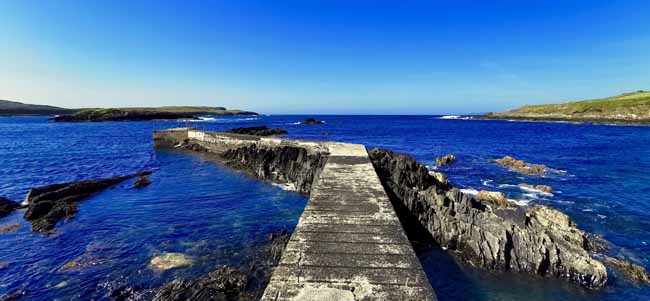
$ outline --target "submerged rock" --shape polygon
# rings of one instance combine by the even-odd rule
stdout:
[[[489,210],[481,203],[450,185],[443,185],[427,172],[426,167],[409,156],[378,148],[369,151],[370,158],[397,212],[401,212],[401,218],[418,221],[438,244],[474,265],[490,270],[515,271],[531,273],[546,277],[557,277],[591,288],[600,288],[607,282],[607,273],[603,264],[591,257],[587,248],[586,234],[577,228],[568,216],[552,208],[541,206],[527,208],[519,207],[499,207]]]
[[[436,166],[440,166],[450,164],[456,161],[456,156],[452,154],[450,154],[440,157],[436,157]]]
[[[150,262],[150,267],[155,270],[163,271],[183,266],[188,266],[193,264],[193,260],[189,257],[181,253],[173,253],[165,253],[161,255],[153,257]]]
[[[3,217],[8,215],[12,212],[20,207],[20,204],[4,197],[0,197],[0,217]]]
[[[321,124],[325,124],[325,122],[312,118],[308,118],[300,122],[300,124],[308,125]]]
[[[531,185],[523,183],[518,185],[520,187],[526,189],[540,191],[546,193],[553,193],[554,191],[552,187],[547,185]]]
[[[196,300],[259,300],[270,279],[272,270],[278,263],[290,236],[286,230],[269,235],[270,244],[259,253],[249,269],[243,270],[227,266],[223,266],[204,276],[191,280],[185,280],[177,279],[162,287],[152,299],[157,301]]]
[[[622,260],[616,258],[605,256],[605,262],[610,265],[614,267],[622,273],[625,277],[634,282],[650,284],[650,275],[647,273],[645,268],[641,266]]]
[[[17,231],[20,227],[20,225],[18,224],[14,224],[10,225],[0,225],[0,234],[8,233]]]
[[[134,183],[134,188],[141,188],[147,186],[151,184],[151,180],[146,175],[142,175],[138,177]]]
[[[269,136],[286,135],[288,132],[285,130],[278,128],[269,128],[266,126],[256,126],[254,127],[248,127],[231,129],[226,131],[226,132],[230,133],[250,135],[259,136]]]
[[[510,156],[506,156],[502,158],[495,160],[496,163],[502,166],[523,174],[530,175],[544,175],[550,169],[546,166],[542,164],[534,164],[528,163],[522,160],[518,160]]]
[[[62,219],[74,216],[78,210],[77,203],[87,198],[93,194],[111,187],[136,176],[150,174],[150,172],[129,175],[102,179],[73,182],[52,185],[31,189],[26,196],[24,203],[27,207],[24,218],[32,223],[32,231],[36,232],[45,233],[53,229],[57,222]]]
[[[21,299],[23,297],[27,294],[25,291],[16,291],[16,292],[5,294],[7,295],[0,296],[0,301],[4,301],[17,300]]]
[[[489,191],[485,190],[482,190],[478,192],[477,197],[479,201],[486,202],[491,203],[491,204],[503,207],[509,207],[513,205],[514,204],[510,203],[504,194],[500,192]]]

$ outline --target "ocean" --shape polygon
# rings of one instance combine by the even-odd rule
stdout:
[[[0,118],[0,195],[20,202],[30,188],[56,183],[128,174],[146,169],[154,170],[151,185],[139,190],[131,189],[129,182],[95,195],[80,204],[76,217],[57,224],[55,235],[45,236],[31,232],[20,211],[0,219],[0,225],[20,224],[18,231],[0,234],[0,295],[24,290],[27,299],[62,300],[111,299],[115,292],[127,288],[148,299],[153,290],[176,278],[188,279],[201,276],[222,265],[245,266],[259,248],[268,242],[269,233],[294,227],[308,198],[256,180],[199,155],[171,150],[154,150],[151,131],[186,125],[176,121],[81,123],[52,123],[45,116]],[[263,125],[287,129],[289,138],[341,141],[386,148],[411,155],[432,169],[445,173],[453,184],[470,193],[482,189],[501,191],[518,204],[543,204],[557,208],[570,215],[582,230],[601,235],[612,244],[609,255],[622,256],[647,268],[650,264],[650,127],[618,126],[561,123],[466,120],[441,116],[335,116],[264,115],[260,116],[206,116],[203,121],[190,123],[201,129],[218,131],[236,127]],[[514,273],[494,273],[467,266],[437,247],[418,247],[416,251],[439,300],[650,300],[650,287],[633,284],[613,273],[606,288],[590,291],[561,281]],[[506,155],[558,169],[563,172],[544,176],[525,176],[497,166],[492,160]],[[168,252],[183,253],[194,261],[191,266],[159,272],[149,268],[150,258]],[[556,192],[552,194],[520,189],[519,183],[551,185]],[[435,157],[454,153],[458,159],[455,163],[435,169]],[[91,263],[77,269],[62,269],[63,265],[77,258]],[[296,122],[311,116],[324,121],[325,125],[300,125]]]

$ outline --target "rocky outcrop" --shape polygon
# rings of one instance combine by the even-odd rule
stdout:
[[[64,218],[71,217],[75,215],[78,209],[77,202],[82,201],[93,194],[111,187],[133,177],[150,174],[150,172],[129,175],[95,180],[89,180],[51,185],[32,189],[28,193],[23,204],[27,206],[24,218],[32,223],[32,231],[37,232],[46,233],[54,228],[57,222]]]
[[[552,187],[547,185],[533,185],[522,183],[523,184],[519,184],[518,186],[524,189],[533,190],[542,192],[547,193],[553,193],[554,191]]]
[[[440,157],[436,157],[436,166],[441,166],[445,165],[450,164],[456,161],[456,156],[452,154],[450,154]]]
[[[206,275],[192,280],[183,280],[177,279],[162,287],[155,295],[152,299],[157,301],[196,300],[259,300],[270,279],[271,274],[273,267],[277,266],[283,251],[289,239],[290,234],[284,230],[280,232],[271,234],[269,237],[270,243],[259,253],[249,269],[242,270],[226,266],[221,267]]]
[[[502,207],[509,207],[515,205],[511,203],[510,203],[504,194],[500,192],[489,191],[485,190],[482,190],[478,192],[477,196],[476,196],[479,201],[491,204],[492,205]]]
[[[646,271],[644,267],[616,258],[605,256],[605,261],[608,265],[612,266],[624,275],[628,279],[634,282],[641,283],[650,284],[650,275]]]
[[[536,164],[528,163],[522,160],[518,160],[510,156],[506,156],[495,160],[496,163],[502,166],[510,169],[519,173],[530,175],[543,175],[549,172],[558,172],[557,170],[549,168],[545,165],[541,164]]]
[[[324,124],[326,123],[324,122],[313,118],[309,118],[300,122],[300,124],[307,125]]]
[[[313,152],[305,148],[290,145],[282,146],[270,146],[255,144],[242,147],[229,149],[219,156],[231,167],[249,172],[257,178],[273,182],[286,183],[292,183],[298,192],[305,194],[309,194],[315,177],[322,169],[326,160],[326,155],[318,152]]]
[[[226,132],[230,133],[250,135],[259,136],[273,136],[286,135],[288,132],[285,130],[278,128],[269,128],[266,126],[256,126],[254,127],[248,127],[231,129],[226,131]]]
[[[552,208],[541,206],[526,208],[517,206],[489,208],[474,198],[463,193],[449,184],[442,183],[429,174],[425,166],[409,156],[382,149],[371,149],[369,154],[373,164],[396,210],[408,215],[404,218],[418,221],[437,243],[473,265],[493,270],[525,272],[546,277],[558,277],[591,288],[603,287],[607,280],[607,274],[604,265],[591,257],[584,245],[588,244],[586,234],[577,228],[568,216]]]
[[[0,218],[8,215],[20,207],[20,204],[18,203],[3,197],[0,197]]]

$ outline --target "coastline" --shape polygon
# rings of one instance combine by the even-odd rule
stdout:
[[[571,123],[578,124],[612,125],[621,126],[650,126],[650,119],[621,119],[599,118],[564,117],[531,116],[511,115],[491,115],[487,114],[473,118],[476,120],[493,120],[516,121],[545,122]]]

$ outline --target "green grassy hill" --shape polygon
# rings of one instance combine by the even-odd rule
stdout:
[[[634,123],[650,123],[650,91],[638,91],[631,93],[627,93],[612,97],[571,102],[559,104],[535,105],[529,105],[513,110],[497,113],[490,113],[486,115],[487,118],[502,119],[522,119],[545,120],[589,121],[601,121],[605,122],[610,121],[616,121]]]
[[[0,100],[0,116],[15,115],[51,115],[66,114],[73,113],[75,110],[68,109],[57,107],[45,105],[39,105],[27,104],[19,102],[4,100]]]

